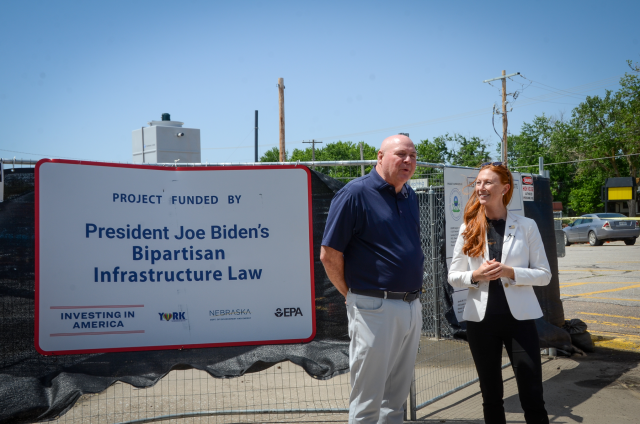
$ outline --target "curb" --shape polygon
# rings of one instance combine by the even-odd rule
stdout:
[[[640,336],[616,333],[602,332],[590,333],[595,346],[610,349],[640,353]]]

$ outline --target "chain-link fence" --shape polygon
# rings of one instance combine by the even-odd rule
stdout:
[[[119,381],[100,393],[84,395],[67,411],[58,418],[56,422],[85,423],[137,423],[161,421],[233,423],[240,422],[315,422],[346,421],[350,388],[348,374],[339,375],[328,380],[321,380],[309,375],[300,367],[290,362],[284,362],[259,372],[248,373],[236,378],[213,378],[207,372],[186,366],[175,368],[151,387],[139,388]],[[422,334],[408,406],[407,419],[415,419],[419,409],[476,381],[477,374],[466,342],[454,338],[446,319],[443,301],[447,270],[441,248],[444,236],[444,185],[442,168],[432,164],[419,164],[416,177],[428,181],[428,185],[417,190],[420,209],[422,246],[425,256],[423,291],[421,298],[423,309]],[[373,161],[354,161],[341,166],[325,163],[305,164],[344,182],[357,177],[370,170]]]

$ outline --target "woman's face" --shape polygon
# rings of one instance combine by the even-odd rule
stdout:
[[[503,206],[503,195],[507,193],[510,188],[508,184],[502,184],[500,180],[500,176],[496,173],[489,169],[485,169],[480,171],[475,183],[475,191],[478,197],[480,204],[485,205],[485,207],[494,208],[498,208]]]

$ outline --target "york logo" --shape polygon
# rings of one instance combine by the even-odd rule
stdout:
[[[186,316],[186,312],[177,312],[167,313],[161,312],[159,313],[160,321],[185,321],[187,320]]]
[[[273,314],[277,317],[288,317],[299,316],[303,316],[303,314],[300,308],[277,308],[275,314]]]

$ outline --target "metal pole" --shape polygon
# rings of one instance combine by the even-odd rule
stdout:
[[[436,215],[435,211],[436,207],[435,196],[435,192],[432,186],[428,193],[430,225],[431,239],[431,265],[432,271],[431,275],[432,279],[433,295],[432,305],[433,309],[434,329],[434,336],[437,341],[440,337],[440,331],[438,287],[438,255],[436,229]]]
[[[410,421],[417,421],[416,397],[415,374],[415,370],[414,369],[414,374],[412,380],[410,388]]]
[[[363,147],[363,142],[361,142],[359,148],[360,146],[360,160],[364,160]],[[361,176],[364,176],[365,174],[365,166],[363,165],[361,165]]]
[[[141,131],[142,145],[142,162],[144,165],[145,161],[144,148],[145,148],[144,139],[144,127],[141,127]]]
[[[255,110],[255,162],[257,162],[259,161],[258,154],[258,110]]]
[[[544,161],[543,157],[539,157],[539,175],[544,175]]]

